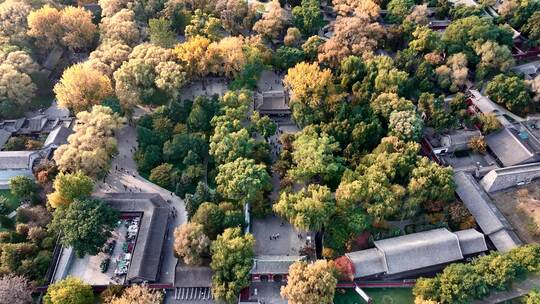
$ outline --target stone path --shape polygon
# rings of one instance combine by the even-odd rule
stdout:
[[[173,232],[175,227],[187,221],[187,216],[184,201],[173,193],[152,183],[139,175],[137,169],[133,156],[137,146],[136,133],[135,127],[130,125],[126,125],[117,133],[118,146],[119,154],[113,158],[111,169],[105,180],[100,182],[96,185],[95,196],[101,196],[106,193],[123,192],[146,193],[159,193],[177,212],[177,216],[170,221],[168,233],[163,251],[164,252],[162,270],[162,282],[173,282],[175,268],[177,260],[173,252]]]

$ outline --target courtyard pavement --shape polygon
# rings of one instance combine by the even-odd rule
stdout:
[[[177,215],[170,220],[166,239],[163,251],[163,260],[161,278],[161,283],[173,283],[176,263],[177,259],[174,255],[173,248],[174,238],[173,236],[174,228],[187,221],[187,215],[185,208],[184,201],[173,193],[150,182],[138,174],[136,164],[133,158],[133,154],[137,147],[136,130],[134,126],[130,125],[126,125],[117,133],[118,147],[119,153],[113,158],[111,168],[105,180],[97,183],[94,195],[101,196],[106,193],[124,192],[143,193],[158,193],[177,211]]]

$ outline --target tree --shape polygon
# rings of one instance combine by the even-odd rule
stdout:
[[[266,170],[266,167],[262,164],[256,164],[254,160],[240,157],[234,160],[234,161],[223,164],[218,167],[218,175],[216,176],[217,190],[226,198],[243,203],[253,203],[262,200],[264,192],[271,190],[270,176]]]
[[[540,12],[537,11],[529,18],[526,24],[522,27],[522,31],[523,31],[528,34],[528,38],[535,40],[537,43],[540,42]],[[507,2],[511,2],[513,1],[509,1]]]
[[[215,5],[217,6],[215,10],[221,21],[223,28],[232,33],[230,34],[237,35],[243,33],[247,29],[251,29],[254,19],[254,11],[252,7],[251,9],[246,1],[238,0],[218,0]]]
[[[422,52],[437,51],[442,47],[440,34],[430,29],[429,27],[425,26],[418,26],[412,34],[413,38],[409,44],[409,48],[418,52]]]
[[[487,144],[485,141],[484,137],[480,135],[481,136],[475,136],[471,138],[470,139],[468,145],[470,149],[478,153],[485,154],[487,149]]]
[[[274,39],[278,39],[281,35],[287,24],[287,19],[285,10],[281,6],[278,0],[272,0],[267,6],[267,12],[263,15],[261,19],[254,24],[253,29],[254,31],[270,40]]]
[[[242,236],[241,228],[228,228],[211,244],[212,261],[210,266],[214,272],[212,279],[212,290],[213,294],[216,299],[227,303],[231,303],[238,300],[238,294],[243,288],[249,286],[250,282],[250,271],[253,266],[253,262],[254,252],[253,248],[255,241],[254,237],[249,233]]]
[[[418,162],[416,168],[412,170],[411,177],[407,189],[409,197],[408,202],[410,208],[415,208],[415,206],[425,205],[430,202],[440,201],[448,203],[454,200],[455,190],[456,186],[453,180],[453,172],[451,168],[447,167],[442,167],[423,156]]]
[[[292,154],[293,165],[287,174],[293,179],[302,182],[306,182],[315,177],[319,177],[328,182],[336,181],[339,177],[343,169],[342,160],[336,153],[339,149],[339,145],[332,136],[323,133],[318,135],[313,129],[304,129],[293,142],[293,146],[294,150]]]
[[[350,17],[339,17],[334,24],[334,35],[321,46],[319,51],[318,60],[333,67],[338,67],[343,59],[351,55],[362,57],[373,52],[377,47],[382,38],[384,33],[384,29],[379,23],[370,21],[370,18]]]
[[[412,111],[395,111],[391,113],[389,121],[389,135],[398,137],[400,139],[406,141],[413,141],[417,142],[421,139],[422,135],[423,127],[423,121],[416,112]]]
[[[325,186],[315,185],[310,185],[296,193],[283,192],[280,196],[278,203],[273,205],[274,211],[281,216],[287,218],[295,228],[307,231],[321,231],[323,227],[328,224],[335,208],[335,202],[329,188]]]
[[[97,49],[90,53],[89,59],[86,63],[87,65],[107,76],[111,79],[114,73],[121,65],[125,61],[127,61],[132,50],[128,45],[121,43],[107,41],[99,45]]]
[[[398,213],[402,205],[402,199],[405,194],[405,189],[398,185],[392,185],[384,172],[375,165],[367,170],[364,174],[354,181],[350,182],[341,182],[336,192],[336,200],[338,204],[348,209],[353,206],[358,205],[362,206],[370,216],[377,220],[382,220]]]
[[[309,37],[302,45],[302,49],[306,58],[306,60],[313,61],[317,60],[319,46],[323,44],[324,40],[320,37],[317,35],[316,35]]]
[[[24,2],[10,0],[12,1],[5,1],[0,4],[0,40],[3,40],[13,44],[20,44],[26,40],[27,36],[26,32],[27,28],[27,18],[32,8],[31,6]]]
[[[210,14],[206,13],[201,10],[197,9],[192,17],[190,24],[186,26],[185,31],[186,38],[190,39],[194,37],[199,36],[207,38],[211,41],[218,41],[222,36],[220,32],[221,26],[220,20],[214,17]]]
[[[492,41],[488,41],[482,44],[478,44],[475,49],[476,53],[480,57],[480,61],[477,66],[477,77],[482,80],[486,75],[501,72],[507,72],[515,63],[513,58],[512,53],[508,46],[504,45],[500,45],[497,43]]]
[[[277,126],[275,122],[270,119],[268,115],[261,116],[258,111],[254,111],[250,119],[258,133],[262,135],[266,139],[275,134],[277,130]]]
[[[533,304],[540,303],[540,292],[537,290],[532,290],[526,295],[525,300],[525,304]]]
[[[388,4],[388,14],[387,18],[392,22],[397,23],[401,23],[409,14],[411,10],[414,5],[414,1],[410,0],[391,0]]]
[[[50,285],[44,298],[44,304],[93,304],[94,302],[94,297],[91,285],[86,284],[81,280],[77,278],[71,276]]]
[[[274,54],[273,59],[273,66],[279,70],[285,71],[293,67],[299,63],[304,60],[304,53],[302,50],[291,47],[283,46],[278,48]]]
[[[210,239],[204,234],[203,225],[197,223],[189,222],[177,227],[174,232],[175,241],[174,244],[175,251],[178,256],[182,257],[185,264],[190,265],[200,265],[202,262],[201,255],[207,254],[209,253]]]
[[[92,192],[94,184],[92,179],[80,171],[75,173],[66,173],[60,172],[56,177],[53,184],[55,191],[47,196],[49,202],[53,208],[66,207],[75,200],[89,197]]]
[[[83,111],[88,110],[93,106],[99,104],[105,99],[112,95],[112,88],[110,79],[98,71],[85,64],[75,64],[65,70],[59,82],[55,85],[54,90],[59,106],[71,109],[76,113]]]
[[[173,52],[181,62],[183,62],[186,71],[190,78],[201,78],[207,75],[209,72],[206,62],[206,51],[211,42],[208,38],[197,36],[187,40],[187,41],[176,46]]]
[[[479,120],[482,126],[482,130],[484,134],[488,134],[493,132],[499,130],[502,126],[500,122],[496,116],[494,114],[488,113],[487,114],[481,113],[478,117]]]
[[[289,272],[287,284],[281,288],[281,296],[292,304],[303,304],[314,303],[329,304],[333,303],[334,294],[337,282],[335,269],[333,263],[325,260],[318,260],[312,264],[308,264],[304,261],[296,262],[289,267]]]
[[[167,189],[171,188],[175,171],[173,165],[168,163],[164,163],[152,169],[149,178],[149,180],[158,185],[162,187]]]
[[[36,85],[34,84],[30,75],[17,69],[14,65],[5,62],[0,64],[0,100],[1,104],[0,113],[3,117],[13,115],[13,112],[17,113],[21,108],[26,109],[32,98],[35,96],[37,89]]]
[[[298,28],[294,27],[287,28],[287,32],[284,38],[284,42],[285,46],[291,47],[295,47],[299,45],[301,43],[302,37],[300,32]]]
[[[150,41],[154,44],[165,48],[169,48],[173,47],[177,40],[176,35],[172,30],[172,21],[168,20],[164,18],[157,19],[149,19],[149,29]]]
[[[500,45],[512,45],[512,32],[508,29],[502,26],[495,26],[489,18],[483,18],[476,16],[470,16],[465,18],[459,19],[452,22],[444,32],[442,37],[442,41],[445,45],[447,50],[450,55],[457,53],[462,52],[466,55],[468,61],[475,62],[476,58],[473,48],[476,41],[486,41],[490,40],[496,42]]]
[[[306,37],[317,34],[318,31],[324,24],[323,16],[320,9],[319,4],[319,0],[302,0],[301,5],[293,8],[292,13],[293,18],[292,22],[302,33]]]
[[[121,43],[130,46],[134,46],[140,40],[140,32],[135,20],[135,13],[131,10],[125,8],[108,17],[103,18],[99,27],[102,42],[115,43]]]
[[[106,304],[133,304],[137,303],[146,304],[161,304],[163,299],[163,293],[157,289],[151,289],[145,284],[140,285],[132,285],[125,289],[119,297],[114,297]]]
[[[334,0],[333,2],[334,10],[340,15],[344,16],[348,16],[354,13],[355,15],[360,17],[369,19],[373,21],[379,17],[380,13],[380,9],[379,5],[375,2],[371,0]]]
[[[209,45],[206,51],[204,62],[206,62],[209,72],[231,78],[235,77],[243,70],[246,63],[246,58],[243,51],[244,45],[244,40],[240,37],[225,37],[218,42],[214,42]]]
[[[523,113],[532,112],[531,98],[530,94],[527,90],[523,80],[515,76],[507,76],[503,74],[499,74],[492,79],[486,86],[485,93],[494,101],[505,106],[509,110],[513,112]]]
[[[200,205],[195,213],[192,218],[192,222],[195,223],[202,224],[204,232],[210,239],[214,240],[218,234],[220,234],[223,230],[223,226],[224,214],[223,210],[219,208],[215,203],[205,202]]]
[[[77,114],[77,119],[78,123],[74,128],[74,133],[68,139],[68,144],[62,145],[55,151],[53,158],[61,171],[75,172],[80,171],[91,177],[97,177],[102,175],[107,172],[110,165],[110,158],[117,150],[117,144],[113,133],[121,127],[123,120],[119,115],[113,112],[111,108],[97,105],[89,112],[84,111]]]
[[[0,278],[0,303],[25,304],[29,304],[33,303],[32,295],[31,293],[33,289],[30,283],[26,278],[22,276],[18,276],[11,274],[6,274]]]
[[[327,69],[322,70],[317,63],[310,64],[302,62],[290,69],[284,79],[284,83],[292,92],[290,105],[292,109],[292,115],[296,122],[303,126],[317,122],[323,119],[325,115],[329,112],[331,105],[336,103],[339,97],[336,92],[331,71]]]
[[[118,212],[99,200],[86,198],[73,201],[67,208],[58,208],[54,213],[50,228],[62,234],[61,241],[64,246],[72,246],[78,257],[84,257],[85,254],[96,255],[111,235],[111,231],[116,227],[118,218]]]
[[[34,180],[26,176],[21,175],[10,178],[9,183],[10,190],[12,195],[21,200],[28,199],[32,198],[34,196],[37,189],[37,186]]]
[[[72,50],[86,49],[94,40],[97,30],[96,26],[92,23],[92,14],[81,7],[77,7],[69,6],[60,11],[46,4],[44,7],[33,11],[28,15],[28,36],[36,38],[38,45],[50,50],[57,45],[61,45]]]
[[[389,120],[392,113],[395,112],[412,111],[414,110],[414,106],[411,101],[404,98],[400,97],[395,93],[382,93],[375,98],[370,104],[371,109],[376,113],[387,120]]]
[[[234,161],[239,158],[244,158],[249,156],[253,152],[254,141],[251,137],[248,130],[243,128],[238,131],[215,135],[217,132],[212,136],[210,146],[210,153],[215,159],[217,163],[222,164]]]
[[[424,26],[428,24],[429,20],[428,16],[429,14],[428,7],[427,3],[422,5],[414,5],[409,15],[406,16],[405,21],[405,22],[410,23],[416,26],[419,25]]]

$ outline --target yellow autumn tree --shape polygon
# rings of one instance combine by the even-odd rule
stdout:
[[[33,11],[28,15],[28,30],[27,34],[31,37],[35,38],[38,45],[46,49],[50,49],[58,45],[66,47],[70,49],[85,49],[93,42],[98,29],[92,22],[92,14],[88,11],[81,7],[76,7],[68,6],[62,10],[46,5],[43,7]]]
[[[177,57],[183,64],[188,75],[192,78],[201,78],[207,75],[209,72],[206,61],[205,60],[207,48],[208,48],[210,44],[210,40],[203,37],[198,36],[190,39],[183,43],[177,45],[173,51],[173,52]]]
[[[281,296],[291,304],[307,304],[312,303],[329,304],[333,303],[333,299],[337,282],[336,275],[336,270],[333,262],[329,262],[325,260],[319,260],[314,263],[308,265],[305,261],[296,262],[289,267],[288,281],[286,286],[281,287]]]
[[[94,105],[101,103],[104,99],[112,95],[113,92],[111,82],[107,76],[85,64],[76,64],[65,70],[59,82],[55,85],[54,90],[59,106],[71,109],[76,113],[90,108]]]
[[[233,77],[243,70],[246,60],[243,50],[244,42],[241,37],[226,37],[219,41],[210,44],[207,49],[206,56],[206,62],[208,66],[209,72],[218,75],[222,75],[226,77]]]

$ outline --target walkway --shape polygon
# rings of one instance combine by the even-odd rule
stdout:
[[[138,174],[136,164],[133,158],[133,154],[137,147],[136,130],[134,126],[126,125],[117,133],[118,147],[119,153],[113,159],[111,169],[105,180],[97,184],[94,193],[97,196],[101,196],[106,193],[124,192],[145,193],[158,193],[167,201],[171,203],[171,206],[177,210],[177,216],[170,221],[167,238],[163,250],[163,260],[161,278],[160,283],[173,283],[176,263],[178,259],[174,256],[173,247],[174,239],[173,234],[174,228],[187,221],[187,215],[185,209],[184,201],[173,193],[150,182]]]
[[[524,280],[519,282],[515,282],[511,290],[507,291],[503,291],[491,292],[489,297],[485,298],[481,300],[474,301],[473,304],[486,304],[501,303],[505,301],[517,298],[525,295],[529,293],[533,289],[540,289],[540,275],[530,275]]]

